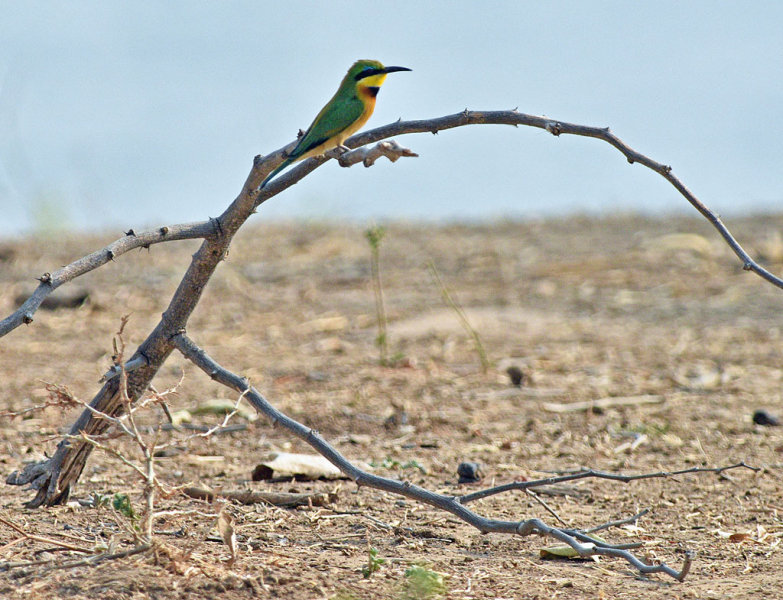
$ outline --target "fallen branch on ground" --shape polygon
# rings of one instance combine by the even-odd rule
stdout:
[[[585,401],[568,403],[550,402],[543,403],[542,408],[549,412],[561,413],[586,411],[588,410],[654,404],[660,404],[664,402],[665,398],[659,395],[639,395],[641,396],[617,397],[609,397]]]
[[[682,582],[689,571],[694,554],[688,551],[679,572],[664,563],[651,565],[642,561],[629,552],[629,545],[611,545],[580,530],[554,528],[535,518],[516,522],[490,519],[466,508],[465,504],[479,498],[514,489],[529,489],[537,486],[590,477],[609,479],[627,482],[639,479],[670,476],[676,474],[706,472],[720,473],[728,469],[746,467],[745,463],[717,468],[693,468],[671,473],[663,472],[630,476],[589,470],[545,479],[534,482],[516,482],[481,492],[460,496],[453,496],[436,493],[410,483],[378,476],[358,468],[345,458],[316,431],[305,426],[276,409],[245,379],[225,369],[211,358],[182,331],[171,340],[180,352],[214,380],[241,393],[256,409],[270,419],[273,425],[280,425],[313,447],[359,486],[366,486],[404,496],[451,513],[484,533],[500,533],[524,536],[535,534],[554,538],[567,544],[583,557],[600,555],[624,559],[641,572],[646,574],[662,572]]]

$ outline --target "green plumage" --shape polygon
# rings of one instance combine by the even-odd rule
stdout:
[[[297,161],[307,153],[337,136],[360,118],[364,110],[364,105],[354,92],[340,97],[341,86],[333,100],[324,107],[283,163],[270,173],[262,185],[262,187],[277,174],[292,163]]]
[[[360,60],[353,64],[343,79],[337,91],[316,117],[313,122],[286,158],[263,182],[261,188],[281,171],[294,162],[313,156],[322,154],[331,149],[342,145],[347,138],[360,129],[369,118],[373,111],[375,103],[375,97],[387,74],[391,72],[411,70],[404,67],[385,67],[382,63],[372,60]]]

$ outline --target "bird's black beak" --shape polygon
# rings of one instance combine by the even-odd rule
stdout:
[[[378,71],[382,73],[387,73],[405,71],[412,71],[412,69],[404,67],[398,66],[388,66]]]

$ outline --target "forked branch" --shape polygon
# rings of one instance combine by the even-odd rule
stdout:
[[[267,401],[246,379],[227,370],[212,359],[182,331],[171,340],[180,352],[214,380],[243,394],[248,401],[274,424],[279,424],[310,445],[357,484],[408,497],[451,513],[484,533],[500,533],[524,536],[535,534],[554,538],[570,546],[581,556],[600,555],[624,559],[641,572],[646,574],[662,572],[680,581],[688,574],[694,554],[688,551],[679,572],[664,563],[652,564],[645,563],[630,552],[627,545],[613,545],[594,537],[583,531],[550,527],[537,518],[520,521],[505,521],[486,518],[466,507],[468,501],[477,499],[480,495],[452,496],[433,492],[409,482],[386,478],[365,471],[355,466],[317,432],[282,413]],[[602,477],[624,481],[652,477],[663,477],[668,474],[660,473],[647,475],[627,476],[591,471],[585,471],[577,473],[526,483],[526,489],[555,482],[590,477]],[[745,465],[741,464],[713,469],[687,469],[680,473],[705,471],[718,472]],[[489,495],[518,487],[508,487],[502,490],[493,487]]]

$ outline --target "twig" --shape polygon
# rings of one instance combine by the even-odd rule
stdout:
[[[549,412],[562,413],[588,411],[586,410],[631,406],[654,404],[659,404],[665,402],[665,397],[658,395],[642,395],[638,396],[618,397],[609,397],[586,401],[569,403],[547,402],[542,404],[542,408]]]
[[[530,489],[526,489],[525,491],[527,495],[531,497],[538,503],[558,521],[563,525],[567,527],[567,523],[542,499],[538,495]]]
[[[646,564],[629,552],[626,545],[614,546],[577,530],[567,530],[550,527],[540,520],[506,521],[486,518],[465,507],[465,496],[457,497],[436,493],[408,482],[385,478],[362,470],[348,461],[316,431],[303,425],[279,411],[243,378],[225,369],[216,362],[182,332],[171,339],[177,349],[185,356],[217,382],[244,393],[251,404],[275,424],[279,424],[314,448],[357,484],[408,497],[451,513],[484,533],[500,533],[524,536],[536,534],[552,537],[569,545],[581,556],[605,555],[626,560],[642,573],[662,572],[681,581],[689,572],[694,554],[688,551],[679,572],[664,563],[654,565]],[[599,477],[603,474],[597,470],[564,476],[560,480],[593,476]],[[705,471],[720,472],[732,467],[722,467],[713,469],[687,469],[679,473]],[[606,474],[621,480],[641,479],[648,476],[628,476]],[[661,474],[654,474],[649,476],[664,476]],[[470,495],[480,497],[479,493]]]
[[[40,411],[50,407],[70,408],[81,403],[66,386],[56,384],[43,381],[46,390],[48,394],[48,400],[43,403],[17,411],[0,411],[0,418],[7,417],[12,419],[27,414]]]
[[[83,553],[90,553],[91,550],[82,548],[71,544],[50,538],[28,533],[23,529],[5,518],[0,517],[0,523],[4,524],[29,540],[52,545],[71,551]]]
[[[5,562],[0,562],[0,571],[6,571],[11,569],[36,566],[50,565],[50,570],[72,568],[82,566],[94,566],[108,560],[120,559],[149,551],[153,546],[149,544],[142,544],[125,551],[113,553],[105,553],[97,554],[81,559],[77,559],[69,561],[63,561],[59,558],[35,561]]]
[[[187,487],[182,489],[182,493],[192,498],[213,502],[218,498],[237,502],[245,505],[264,503],[280,506],[290,507],[299,506],[326,506],[334,499],[330,493],[298,493],[268,492],[248,490],[232,491],[221,491],[217,492],[210,489],[194,487]]]
[[[661,478],[669,478],[677,475],[709,472],[719,474],[731,469],[746,468],[755,472],[760,470],[760,468],[747,465],[744,461],[731,465],[719,467],[695,467],[674,471],[663,471],[632,475],[627,475],[587,469],[548,478],[528,481],[512,482],[461,496],[457,499],[463,504],[467,503],[511,490],[522,490],[569,481],[587,478],[594,478],[618,481],[625,483],[642,479]]]
[[[604,524],[583,531],[584,534],[589,534],[606,529],[634,523],[644,516],[649,513],[649,509],[643,509],[643,510],[632,516],[622,519],[608,522]]]
[[[122,365],[115,364],[102,376],[99,382],[102,383],[120,374],[123,369],[128,373],[148,364],[148,362],[144,356],[138,356],[133,359],[128,361]]]

